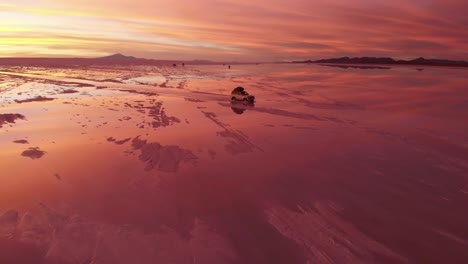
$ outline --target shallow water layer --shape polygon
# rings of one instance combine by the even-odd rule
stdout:
[[[0,68],[0,263],[378,263],[463,263],[468,261],[468,155],[468,72],[464,69],[435,67],[420,68],[404,67],[341,67],[317,65],[263,64],[259,65],[237,65],[229,70],[222,66],[144,67],[123,68],[117,66],[80,68]],[[228,93],[237,86],[242,86],[256,97],[256,103],[232,102]]]

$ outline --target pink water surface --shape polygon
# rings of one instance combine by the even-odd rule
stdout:
[[[410,67],[348,68],[316,65],[263,64],[259,65],[236,65],[230,70],[220,66],[152,67],[95,66],[87,68],[0,68],[0,115],[19,114],[25,118],[0,120],[0,263],[270,263],[468,263],[468,73],[466,69],[431,67],[420,69]],[[230,101],[229,92],[237,86],[243,86],[258,99],[253,105]]]

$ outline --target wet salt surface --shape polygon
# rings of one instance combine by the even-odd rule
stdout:
[[[468,175],[468,125],[465,121],[468,111],[467,70],[430,67],[423,70],[407,67],[340,68],[315,65],[234,65],[231,72],[221,66],[153,67],[91,67],[87,69],[27,68],[0,69],[0,255],[0,263],[107,263],[464,263],[468,258]],[[256,104],[231,103],[227,94],[239,84],[257,97]],[[54,100],[16,103],[42,97]]]

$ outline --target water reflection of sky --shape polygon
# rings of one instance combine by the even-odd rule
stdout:
[[[1,112],[22,113],[27,119],[4,124],[0,131],[0,215],[11,209],[9,226],[0,220],[0,240],[15,230],[20,244],[37,235],[36,246],[47,250],[47,258],[69,259],[74,254],[83,259],[94,258],[98,247],[101,256],[131,259],[143,254],[142,263],[152,263],[180,255],[192,261],[193,255],[209,257],[214,248],[244,264],[255,258],[257,263],[276,263],[270,248],[275,248],[296,264],[301,258],[319,262],[311,248],[319,250],[334,259],[349,259],[357,263],[374,263],[381,259],[376,254],[395,263],[403,263],[407,260],[424,263],[429,259],[427,252],[438,251],[431,259],[457,261],[466,257],[466,252],[460,245],[468,233],[466,206],[468,155],[468,125],[465,121],[468,109],[467,75],[465,69],[427,67],[422,71],[409,67],[393,67],[389,69],[370,69],[325,67],[317,65],[268,64],[264,65],[235,65],[232,73],[220,66],[121,69],[117,68],[104,69],[112,80],[136,80],[129,83],[104,81],[98,70],[57,69],[49,76],[46,69],[34,69],[34,73],[66,81],[86,79],[86,87],[52,83],[48,80],[1,77],[9,82],[18,82],[18,86],[1,86]],[[256,97],[256,106],[232,103],[229,94],[235,86],[242,86]],[[117,249],[129,236],[138,247],[120,252],[110,252],[103,249],[104,244]],[[46,154],[35,160],[20,155],[31,148],[38,148]],[[36,96],[46,96],[55,100],[45,102],[15,103]],[[73,251],[94,240],[101,238],[93,250]],[[26,223],[29,216],[37,223],[33,232]],[[185,250],[164,247],[168,240]],[[22,139],[29,140],[27,145],[12,143]],[[77,93],[61,94],[65,89],[75,89]],[[158,85],[169,80],[166,88]],[[61,236],[51,236],[55,229]],[[399,242],[408,240],[408,247]]]

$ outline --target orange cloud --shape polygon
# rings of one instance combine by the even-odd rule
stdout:
[[[177,1],[167,0],[72,0],[65,1],[52,0],[18,0],[8,4],[0,4],[0,56],[47,56],[47,50],[55,50],[50,56],[85,56],[89,57],[116,52],[125,52],[135,56],[163,59],[197,59],[261,61],[300,59],[310,59],[340,56],[390,56],[398,58],[410,58],[422,56],[434,58],[468,59],[468,31],[462,30],[468,26],[468,19],[462,10],[468,10],[468,2],[461,0],[435,0],[431,1],[413,0],[376,1],[362,0],[349,1],[335,0],[248,0],[181,0]]]

